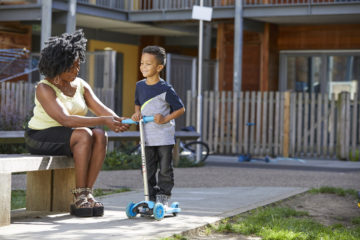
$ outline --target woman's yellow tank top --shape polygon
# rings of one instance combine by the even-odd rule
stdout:
[[[39,83],[47,84],[55,91],[58,101],[63,107],[69,115],[75,115],[86,116],[88,109],[84,97],[84,80],[80,78],[76,78],[72,83],[76,85],[77,87],[76,91],[73,97],[70,97],[63,94],[61,90],[47,80],[41,80]],[[41,130],[46,129],[51,127],[62,126],[62,125],[48,115],[40,103],[37,99],[35,93],[35,106],[33,111],[33,115],[28,124],[28,128],[36,130]]]

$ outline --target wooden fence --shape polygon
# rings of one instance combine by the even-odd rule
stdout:
[[[0,129],[5,130],[17,130],[22,129],[23,123],[27,121],[32,116],[32,112],[34,105],[35,84],[22,82],[12,83],[6,82],[8,83],[0,83]],[[115,105],[114,100],[114,93],[113,89],[95,88],[94,92],[99,99],[107,106],[113,110]]]
[[[203,98],[203,140],[207,142],[212,152],[222,154],[244,154],[249,153],[260,156],[309,157],[336,158],[348,159],[352,156],[359,156],[360,146],[360,101],[350,99],[350,94],[344,92],[338,96],[302,93],[266,92],[221,92],[205,91]],[[21,129],[23,123],[31,116],[34,103],[35,84],[21,82],[17,83],[0,83],[0,126],[3,130],[10,129]],[[196,100],[191,96],[191,92],[187,92],[186,125],[196,125]],[[110,108],[114,109],[114,98],[112,89],[94,89],[95,94]],[[358,99],[356,93],[353,99]]]
[[[203,127],[202,132],[203,140],[207,142],[212,152],[222,154],[244,154],[249,153],[260,156],[307,157],[338,158],[347,159],[351,156],[358,156],[360,147],[359,101],[350,100],[350,94],[342,93],[336,100],[335,95],[327,95],[303,93],[273,92],[209,92],[205,91],[203,97]],[[187,106],[186,125],[196,126],[196,100],[188,91],[187,98]],[[354,99],[359,99],[355,94]]]

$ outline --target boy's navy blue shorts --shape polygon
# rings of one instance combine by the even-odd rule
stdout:
[[[60,126],[58,127],[52,127],[47,129],[41,130],[26,129],[25,134],[25,143],[28,150],[31,154],[44,155],[61,155],[72,156],[70,145],[70,140],[73,130],[74,129],[66,127]]]

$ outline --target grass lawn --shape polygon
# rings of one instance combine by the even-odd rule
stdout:
[[[22,190],[12,190],[11,195],[11,210],[15,209],[24,208],[25,208],[26,202],[26,191]]]
[[[293,240],[318,239],[344,239],[351,240],[360,239],[360,225],[352,228],[348,228],[340,224],[335,224],[331,226],[325,226],[312,219],[306,211],[297,211],[291,208],[277,207],[265,207],[252,211],[244,216],[239,216],[222,221],[219,225],[210,229],[216,232],[231,233],[237,233],[249,236],[250,235],[259,236],[263,239]],[[353,219],[357,221],[358,219]]]
[[[197,231],[190,231],[181,235],[175,235],[165,240],[206,239],[244,239],[283,240],[360,240],[360,210],[356,204],[358,200],[357,195],[357,191],[349,189],[345,190],[340,188],[327,187],[323,187],[318,189],[313,189],[305,193],[286,200],[263,207],[258,208],[242,214],[229,218],[223,220],[215,224],[209,225],[202,228]]]

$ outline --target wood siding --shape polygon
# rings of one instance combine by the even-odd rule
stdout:
[[[360,24],[342,24],[336,25],[314,25],[292,26],[278,26],[278,46],[279,50],[308,50],[331,49],[360,49]]]
[[[217,42],[217,59],[219,62],[219,90],[229,91],[233,89],[233,68],[234,46],[234,25],[231,23],[218,23]],[[260,34],[252,32],[244,31],[243,40],[243,55],[242,90],[260,90],[260,74],[259,67],[260,69],[261,41]]]
[[[341,50],[348,49],[360,49],[360,24],[341,24],[319,25],[278,25],[266,23],[264,26],[264,32],[260,33],[244,31],[243,40],[242,91],[274,91],[278,90],[279,56],[279,51],[284,50],[312,50],[337,49]],[[217,58],[219,61],[219,90],[231,91],[233,86],[233,59],[234,23],[218,23],[217,44]]]

